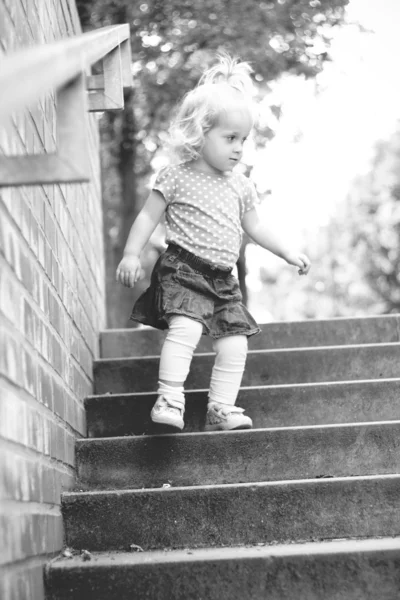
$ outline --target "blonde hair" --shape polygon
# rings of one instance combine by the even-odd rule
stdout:
[[[244,105],[253,115],[252,106],[253,85],[250,75],[253,71],[247,62],[240,62],[239,59],[230,57],[227,53],[220,53],[217,57],[219,62],[204,72],[197,86],[184,97],[173,120],[169,129],[168,145],[177,155],[181,160],[186,161],[198,158],[204,142],[204,136],[217,122],[222,112],[228,110],[231,106]]]

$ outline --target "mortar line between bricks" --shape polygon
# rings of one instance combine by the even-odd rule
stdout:
[[[93,496],[118,496],[142,494],[169,494],[178,492],[183,493],[196,493],[201,490],[216,490],[240,488],[261,488],[282,486],[281,487],[320,485],[328,485],[332,486],[336,483],[342,483],[358,481],[369,481],[396,480],[400,483],[400,474],[394,472],[393,474],[373,475],[348,476],[344,477],[298,479],[286,480],[278,480],[263,482],[216,484],[192,486],[179,486],[167,488],[151,488],[107,490],[96,490],[77,492],[64,492],[61,497],[72,499],[75,497],[84,496],[88,497]]]
[[[44,313],[38,304],[28,291],[7,262],[4,257],[0,255],[1,263],[1,267],[6,266],[12,276],[13,282],[19,290],[23,299],[27,301],[32,309],[40,320],[48,329],[68,355],[70,359],[79,369],[81,373],[85,376],[88,381],[93,382],[93,381],[77,359],[73,355],[58,331],[51,323],[49,316]],[[39,357],[55,371],[59,375],[55,369],[32,343],[22,331],[0,310],[0,317],[4,324],[11,333],[16,331],[21,337],[21,342],[27,347],[31,348],[33,352],[37,352]],[[66,308],[61,299],[60,304],[65,310],[71,325],[76,328],[82,341],[86,347],[90,354],[92,365],[97,360],[96,355],[89,346],[76,324],[70,316]]]
[[[0,580],[6,575],[4,574],[11,575],[17,573],[22,569],[27,570],[31,568],[40,567],[44,566],[47,562],[53,558],[56,558],[59,554],[59,552],[52,552],[48,553],[38,554],[34,556],[29,556],[25,558],[20,558],[11,562],[5,563],[0,563]]]
[[[38,259],[13,217],[4,203],[0,202],[0,207],[2,207],[8,218],[8,223],[14,230],[24,245],[24,250],[28,250],[30,257],[34,259],[35,268],[39,273],[58,299],[71,320],[71,323],[75,324],[75,322],[65,306],[58,291],[49,277],[46,271]],[[15,278],[16,282],[21,285],[24,291],[28,297],[33,299],[30,293],[24,286],[11,266],[3,255],[5,263]],[[98,338],[98,333],[94,328],[91,320],[82,303],[80,305],[87,319],[94,336]],[[68,244],[65,238],[64,239],[75,262],[77,269],[79,270],[78,262],[74,256],[73,251]],[[59,234],[63,232],[56,218],[54,221],[57,225]],[[62,344],[64,345],[64,342],[55,329],[53,328]],[[83,343],[85,343],[90,352],[92,351],[82,336]],[[70,214],[71,221],[74,226],[76,231],[78,231]],[[39,305],[34,300],[34,303],[40,310],[44,314]],[[87,288],[91,300],[95,303],[94,299]],[[46,241],[47,237],[44,228],[42,228]],[[55,257],[54,248],[51,248]],[[90,269],[90,264],[87,259],[87,263]],[[79,303],[79,295],[77,293],[78,299]],[[95,276],[92,271],[93,278]],[[67,205],[65,210],[68,210]],[[47,315],[44,316],[48,319]]]
[[[71,253],[72,259],[75,265],[79,270],[79,264],[77,258],[74,253],[74,251],[71,247],[62,230],[60,225],[56,219],[54,220],[57,224],[59,232],[62,236],[67,246]],[[64,206],[73,227],[79,238],[79,231],[77,227],[72,214],[70,210],[69,211],[69,206],[65,199],[64,195],[62,194],[64,201]],[[97,287],[97,282],[96,275],[93,270],[91,263],[89,259],[85,253],[85,257],[89,271]],[[82,308],[88,318],[91,326],[92,324],[90,318],[87,314],[83,306]],[[87,288],[90,296],[93,301],[95,301],[90,292],[89,288]]]
[[[24,444],[2,437],[0,437],[0,448],[3,447],[2,451],[7,452],[9,445],[12,450],[13,456],[29,461],[36,465],[52,468],[57,470],[59,474],[75,477],[76,471],[74,467],[48,454],[45,454],[41,451],[24,445]]]
[[[21,507],[24,508],[23,516],[36,515],[53,516],[60,517],[60,504],[53,504],[42,502],[21,501],[15,500],[2,499],[2,512],[8,516],[21,516]]]
[[[13,338],[17,332],[19,337],[19,341],[25,350],[35,357],[37,366],[45,367],[58,377],[59,379],[58,383],[62,382],[64,385],[63,387],[75,396],[75,390],[69,386],[66,380],[56,369],[43,355],[42,353],[29,342],[22,332],[13,326],[7,318],[0,312],[0,325],[4,325],[4,328]],[[66,347],[63,343],[63,347],[70,358],[73,365],[79,367],[79,371],[89,385],[93,388],[93,378],[91,379],[87,373],[83,370],[79,362],[70,352]],[[19,389],[25,389],[17,385],[14,381],[14,383]],[[4,372],[4,376],[11,381],[8,376]],[[80,399],[82,403],[86,395]],[[91,362],[94,364],[95,360]]]
[[[31,395],[23,388],[18,387],[15,383],[5,376],[1,375],[0,380],[0,390],[8,385],[11,389],[11,392],[15,394],[21,402],[25,403],[30,408],[35,410],[39,414],[47,418],[53,423],[60,425],[76,438],[78,434],[80,436],[83,434],[76,430],[75,430],[69,422],[63,419],[40,401]],[[83,403],[80,408],[84,409]],[[6,386],[3,386],[5,382]]]

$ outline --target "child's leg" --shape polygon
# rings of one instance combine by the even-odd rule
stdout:
[[[247,337],[243,335],[221,337],[214,342],[214,349],[217,353],[212,373],[209,394],[209,400],[206,424],[206,430],[250,428],[252,424],[251,419],[243,414],[243,409],[234,406],[236,401],[242,378],[247,355]]]
[[[185,403],[184,392],[184,383],[188,375],[194,351],[202,335],[203,327],[201,323],[184,316],[178,315],[171,318],[167,335],[161,352],[159,374],[158,400],[153,408],[151,415],[153,421],[182,429],[184,424],[183,417]]]
[[[235,404],[243,375],[247,354],[247,337],[243,335],[232,335],[215,340],[213,346],[216,356],[214,366],[212,371],[209,395],[210,402],[216,402],[231,405]]]

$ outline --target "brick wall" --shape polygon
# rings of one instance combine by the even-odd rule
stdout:
[[[72,486],[74,479],[74,439],[85,434],[84,397],[92,392],[92,362],[98,351],[98,331],[105,325],[102,225],[97,127],[95,119],[91,118],[89,135],[91,147],[93,175],[92,184],[59,185],[0,189],[0,596],[1,600],[42,600],[44,596],[42,578],[43,564],[63,547],[63,535],[60,511],[60,492]],[[0,54],[6,54],[22,47],[49,42],[81,32],[74,0],[0,0]],[[15,115],[9,126],[0,132],[0,151],[8,154],[52,151],[55,142],[54,97],[50,95],[24,113]]]

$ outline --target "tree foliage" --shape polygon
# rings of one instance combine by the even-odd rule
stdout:
[[[397,130],[389,140],[378,143],[370,172],[355,182],[349,198],[349,208],[348,212],[352,233],[351,245],[354,249],[356,259],[364,279],[367,283],[377,311],[385,313],[400,312],[400,122]]]
[[[269,81],[276,80],[282,73],[291,73],[308,77],[315,76],[329,58],[328,51],[331,28],[342,23],[347,0],[150,0],[135,2],[131,0],[78,0],[77,5],[85,29],[126,22],[130,23],[134,81],[133,89],[125,95],[126,108],[122,113],[104,115],[102,120],[103,150],[103,188],[106,220],[105,224],[107,255],[109,314],[109,326],[125,326],[127,321],[119,316],[127,298],[131,304],[132,296],[112,285],[115,267],[119,259],[131,224],[141,206],[145,196],[145,183],[152,170],[151,161],[160,146],[173,109],[179,99],[196,84],[202,71],[212,62],[217,51],[222,48],[252,64],[255,79],[262,95],[267,90]],[[264,141],[272,136],[272,131],[266,127],[257,133],[259,142]]]
[[[266,291],[263,295],[267,300],[267,307],[275,319],[296,318],[321,318],[347,316],[363,316],[367,314],[384,314],[400,312],[400,122],[397,129],[390,138],[377,144],[374,155],[367,173],[355,179],[345,200],[338,204],[334,214],[326,225],[318,231],[310,244],[310,253],[315,259],[309,276],[298,283],[293,291],[293,279],[284,268],[275,271],[269,268],[260,274]]]

